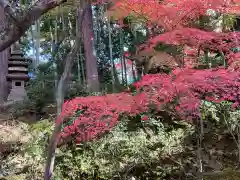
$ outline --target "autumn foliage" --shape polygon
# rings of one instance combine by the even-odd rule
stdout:
[[[194,51],[191,52],[194,58],[198,58],[196,53],[198,49],[203,50],[207,49],[211,52],[216,52],[223,53],[230,69],[222,68],[203,70],[198,70],[190,68],[176,69],[170,74],[150,74],[143,77],[142,80],[133,84],[136,89],[136,94],[129,92],[124,92],[116,94],[109,94],[102,96],[78,97],[64,103],[62,113],[58,120],[63,117],[71,117],[63,129],[60,136],[62,140],[72,137],[77,143],[94,139],[113,128],[123,117],[135,117],[140,114],[143,121],[148,119],[149,113],[154,114],[161,114],[164,110],[174,118],[194,122],[200,118],[200,105],[202,100],[214,102],[228,101],[233,103],[232,108],[240,108],[240,72],[238,70],[240,66],[239,53],[233,53],[232,48],[238,47],[240,40],[240,33],[231,32],[225,33],[209,32],[191,27],[192,23],[197,20],[210,9],[222,14],[228,13],[232,14],[240,12],[239,9],[238,1],[208,0],[166,0],[159,2],[159,0],[113,0],[114,5],[108,12],[110,15],[120,19],[131,14],[137,17],[143,21],[149,26],[157,26],[164,29],[164,33],[150,38],[144,45],[143,52],[153,48],[157,43],[162,42],[166,44],[191,47]]]
[[[148,44],[149,44],[148,48],[151,48],[159,42],[164,42],[165,44],[184,45],[197,49],[207,49],[213,52],[221,52],[225,54],[226,60],[229,66],[233,68],[235,62],[240,60],[239,59],[236,54],[235,55],[232,51],[233,48],[238,47],[240,40],[240,33],[238,32],[221,33],[213,32],[209,32],[193,28],[184,28],[180,29],[165,33],[157,36],[149,40]],[[195,51],[195,56],[197,59],[197,51]],[[236,65],[235,69],[239,68]]]
[[[137,115],[143,115],[143,120],[147,120],[146,117],[150,111],[157,114],[163,111],[171,112],[177,118],[193,121],[199,118],[199,107],[201,100],[206,100],[214,102],[229,101],[233,103],[233,108],[238,108],[240,104],[240,72],[228,72],[224,69],[212,70],[206,70],[176,69],[171,75],[157,74],[148,75],[144,76],[142,80],[134,84],[138,93],[135,95],[125,92],[117,94],[109,94],[102,96],[78,97],[64,103],[62,114],[65,117],[69,116],[74,118],[73,123],[64,128],[61,135],[62,139],[73,137],[78,142],[90,140],[95,138],[114,127],[123,116],[129,116],[134,117]]]
[[[193,21],[198,19],[201,15],[205,15],[209,9],[215,10],[220,13],[228,13],[233,14],[238,13],[240,9],[239,6],[239,2],[229,0],[225,1],[219,0],[180,0],[182,1],[174,0],[165,0],[161,1],[157,0],[112,0],[114,3],[113,7],[109,11],[110,15],[120,19],[129,15],[133,15],[143,19],[150,25],[156,24],[162,27],[167,31],[169,31],[180,28],[188,26]]]
[[[233,57],[232,48],[239,46],[240,34],[239,32],[220,33],[202,30],[194,28],[193,23],[199,20],[200,17],[209,15],[209,11],[213,11],[220,14],[230,14],[232,15],[240,13],[239,1],[233,1],[229,0],[225,1],[219,0],[203,0],[199,1],[195,0],[184,0],[180,1],[174,0],[164,0],[160,2],[157,0],[115,0],[114,6],[108,11],[110,15],[120,19],[129,15],[132,15],[145,22],[148,27],[158,27],[164,31],[164,33],[156,35],[150,38],[148,42],[139,47],[140,51],[139,54],[147,54],[146,52],[152,51],[155,46],[160,42],[172,45],[177,45],[185,47],[187,46],[193,48],[195,51],[195,55],[191,60],[197,62],[197,52],[206,50],[207,48],[210,52],[214,52],[224,53],[228,64],[233,69],[238,69],[238,65],[234,62],[239,60]]]

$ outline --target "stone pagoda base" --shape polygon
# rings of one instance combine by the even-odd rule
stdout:
[[[10,102],[17,102],[22,101],[26,99],[27,99],[27,95],[25,90],[24,87],[16,87],[12,88],[8,97],[7,101]]]

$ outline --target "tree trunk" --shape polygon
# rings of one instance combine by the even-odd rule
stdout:
[[[8,72],[8,64],[9,52],[9,48],[1,52],[0,53],[0,105],[2,105],[6,99],[8,94],[8,86],[6,77]],[[0,24],[0,29],[4,28],[6,20],[3,8],[0,5],[0,22],[3,22],[1,23]],[[1,44],[1,40],[0,38],[0,42]]]
[[[64,102],[64,98],[68,85],[68,81],[71,75],[71,73],[73,61],[79,51],[81,39],[79,31],[77,31],[76,34],[75,43],[71,51],[67,56],[65,60],[64,72],[62,74],[60,80],[58,84],[56,95],[57,107],[57,112],[58,116],[56,122],[52,136],[51,136],[47,152],[47,158],[44,175],[44,180],[50,180],[52,177],[54,166],[55,156],[55,152],[57,145],[59,142],[59,133],[61,132],[61,128],[63,123],[63,117],[61,116],[61,112],[62,106]],[[83,19],[86,12],[84,8],[80,13],[79,11],[78,18],[79,22],[82,22],[82,17]]]
[[[71,74],[71,72],[73,60],[76,56],[79,46],[80,38],[76,38],[75,43],[75,44],[72,50],[68,55],[65,62],[66,62],[65,66],[64,67],[64,71],[59,82],[56,94],[57,107],[57,111],[58,117],[55,126],[54,131],[51,138],[49,143],[47,159],[44,176],[44,180],[50,180],[52,176],[54,166],[55,154],[55,150],[58,143],[58,141],[57,137],[59,134],[61,130],[63,120],[61,116],[61,108],[64,102],[64,96],[68,86],[68,81]]]
[[[90,92],[99,92],[100,90],[100,86],[98,77],[98,73],[97,62],[96,53],[94,49],[94,37],[93,26],[92,11],[91,4],[88,4],[86,8],[86,12],[85,12],[83,20],[81,24],[82,33],[82,37],[84,45],[86,66],[86,75],[87,85]]]

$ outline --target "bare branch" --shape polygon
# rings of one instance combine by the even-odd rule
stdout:
[[[44,14],[48,12],[50,10],[56,7],[65,2],[67,2],[67,0],[59,0],[61,1],[55,0],[47,0],[49,1],[43,0],[39,0],[27,10],[23,13],[22,17],[21,15],[16,15],[16,20],[14,21],[18,24],[13,24],[8,33],[6,28],[3,39],[0,42],[0,52],[4,50],[20,39],[34,22],[38,19]],[[11,13],[11,7],[8,6],[10,5],[6,5],[6,0],[0,0],[1,5],[9,8],[5,8],[5,10],[8,9],[8,10],[7,14]]]

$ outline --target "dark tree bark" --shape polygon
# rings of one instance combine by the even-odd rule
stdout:
[[[0,52],[0,105],[4,105],[3,104],[7,97],[8,93],[8,86],[6,77],[8,72],[8,63],[9,53],[9,49],[3,50],[5,51]],[[3,28],[5,28],[6,20],[7,20],[5,16],[3,8],[0,5],[0,29]],[[0,44],[2,40],[0,38]]]
[[[68,0],[39,0],[35,2],[35,4],[31,5],[33,6],[21,14],[17,13],[16,13],[14,9],[10,7],[9,3],[5,0],[0,0],[0,6],[3,8],[4,14],[8,16],[13,23],[6,28],[6,26],[3,31],[2,30],[0,36],[2,40],[0,42],[0,52],[11,46],[14,43],[20,39],[34,22],[39,19],[42,15],[46,13],[52,9],[67,1]]]
[[[87,85],[90,92],[99,92],[100,90],[100,85],[98,75],[98,71],[97,62],[96,53],[94,49],[94,36],[93,27],[92,10],[91,5],[89,2],[86,7],[86,12],[85,12],[83,20],[81,24],[82,26],[81,31],[82,29],[82,37],[84,45],[85,54],[86,74]]]

